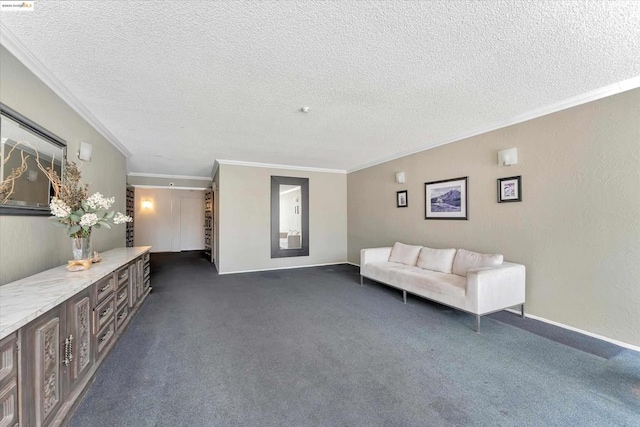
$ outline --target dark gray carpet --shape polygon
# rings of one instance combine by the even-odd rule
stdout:
[[[220,276],[204,259],[189,255],[153,256],[152,261],[154,290],[99,371],[95,381],[71,421],[70,426],[528,426],[640,426],[640,354],[624,349],[607,359],[540,336],[492,318],[484,318],[482,334],[474,333],[472,316],[414,297],[405,306],[398,291],[371,282],[359,287],[358,269],[347,265]]]

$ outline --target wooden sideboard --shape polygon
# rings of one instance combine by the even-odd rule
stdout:
[[[63,267],[58,267],[0,287],[0,427],[29,426],[57,426],[66,422],[90,384],[98,368],[150,291],[150,247],[117,248],[102,254],[103,261],[82,272],[69,272]]]

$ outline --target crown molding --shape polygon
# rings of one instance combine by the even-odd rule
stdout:
[[[262,163],[220,159],[216,159],[216,163],[223,165],[232,165],[265,168],[282,169],[303,171],[312,172],[343,174],[348,173],[345,170],[331,169],[310,167],[298,166],[275,164]],[[218,167],[214,167],[214,174]]]
[[[203,191],[211,188],[209,187],[181,187],[171,186],[149,185],[137,185],[133,184],[135,185],[128,185],[128,187],[141,188],[150,189],[154,189],[177,190],[194,190]]]
[[[156,178],[179,179],[200,180],[207,181],[211,181],[211,177],[201,176],[193,176],[179,175],[159,174],[147,173],[131,172],[127,172],[127,176],[147,177]]]
[[[49,88],[65,102],[111,144],[126,157],[130,157],[131,153],[74,95],[70,90],[66,88],[60,80],[37,58],[25,47],[15,35],[8,30],[4,24],[0,23],[0,43]]]
[[[404,157],[431,149],[503,128],[534,119],[557,112],[624,92],[635,89],[640,87],[640,75],[632,78],[613,84],[545,106],[527,112],[503,121],[496,122],[492,124],[473,131],[460,134],[456,136],[438,141],[409,150],[404,151],[362,164],[353,168],[347,170],[347,173],[351,173]]]

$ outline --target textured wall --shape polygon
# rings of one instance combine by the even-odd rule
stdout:
[[[126,180],[129,185],[163,186],[170,187],[172,182],[174,187],[181,187],[202,188],[211,187],[212,179],[204,180],[173,178],[156,177],[138,176],[132,176],[128,175]]]
[[[396,241],[426,245],[438,248],[453,247],[504,254],[505,259],[525,264],[527,268],[527,307],[531,314],[635,345],[640,347],[640,285],[640,89],[628,92],[363,170],[348,175],[348,245],[349,261],[359,264],[360,248],[390,245]],[[469,175],[469,221],[424,220],[424,182]],[[496,178],[523,175],[523,202],[497,204]],[[519,165],[497,167],[497,150],[518,147]],[[403,189],[409,190],[409,208],[395,208],[395,192]],[[394,172],[406,171],[407,180],[405,185],[394,184]]]
[[[83,181],[91,184],[90,193],[98,191],[108,196],[116,196],[115,210],[125,212],[125,158],[92,127],[81,118],[65,103],[8,52],[0,46],[0,100],[4,103],[67,141],[67,155],[70,160],[77,161],[76,155],[81,141],[90,142],[93,146],[93,161],[82,166]],[[0,216],[0,285],[65,263],[71,253],[71,244],[63,229],[53,226],[46,217],[29,218]],[[94,250],[103,251],[124,245],[125,227],[121,225],[109,230],[96,230],[93,239]]]
[[[151,252],[178,252],[185,248],[191,248],[204,249],[204,190],[178,190],[147,188],[135,188],[134,241],[134,246],[152,246]],[[192,239],[183,238],[181,227],[183,221],[189,222],[200,228],[200,233]],[[182,211],[182,199],[198,199],[198,209]],[[142,206],[143,199],[152,202],[152,208],[146,210]]]
[[[391,156],[456,139],[578,95],[640,75],[640,15],[637,1],[523,1],[519,0],[465,1],[440,0],[418,1],[215,1],[127,2],[136,6],[123,10],[123,1],[38,1],[34,13],[2,13],[2,23],[71,90],[121,141],[135,141],[128,163],[129,171],[208,176],[213,158],[253,162],[351,170]],[[302,105],[310,105],[310,114],[299,113]]]
[[[346,174],[297,171],[290,170],[228,165],[222,164],[219,169],[220,181],[220,190],[216,194],[219,198],[219,237],[218,268],[221,273],[340,262],[346,261],[347,239],[347,219]],[[309,177],[309,193],[310,249],[309,256],[271,259],[270,238],[270,197],[271,175],[301,177]]]

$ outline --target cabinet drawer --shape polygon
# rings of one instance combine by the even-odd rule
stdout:
[[[109,345],[113,340],[115,336],[115,319],[112,319],[103,329],[99,331],[95,338],[96,350],[96,360],[100,359],[105,352]]]
[[[14,333],[0,341],[0,390],[7,384],[13,382],[17,382],[17,335]]]
[[[126,286],[128,278],[128,267],[126,266],[121,268],[116,271],[117,287],[117,289],[120,289]]]
[[[128,305],[125,304],[124,306],[118,309],[116,316],[116,325],[118,330],[120,330],[128,320],[129,310]]]
[[[150,252],[149,254],[148,252],[144,254],[143,257],[144,262],[147,263],[150,261]]]
[[[0,427],[12,427],[18,425],[18,405],[17,382],[13,382],[2,389],[0,389]]]
[[[94,309],[94,326],[95,330],[99,330],[107,323],[112,319],[115,311],[115,297],[113,296],[108,299],[99,305]]]
[[[119,309],[124,303],[126,305],[127,300],[128,290],[125,286],[117,292],[116,301],[116,305]]]
[[[149,277],[150,273],[150,266],[149,264],[145,264],[144,271],[144,275],[145,279]]]
[[[95,284],[96,299],[96,303],[99,303],[112,294],[115,289],[115,280],[113,275],[109,275],[109,276],[101,280]]]

